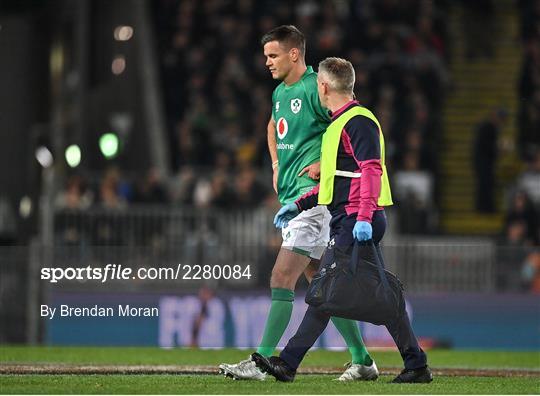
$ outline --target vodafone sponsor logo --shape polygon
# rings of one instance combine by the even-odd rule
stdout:
[[[278,143],[277,145],[277,149],[282,150],[293,150],[294,148],[294,144]]]
[[[277,133],[279,139],[283,139],[286,135],[288,131],[288,124],[285,118],[281,117],[282,118],[279,118],[276,125]]]

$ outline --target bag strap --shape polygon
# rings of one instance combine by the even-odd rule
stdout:
[[[357,265],[359,261],[359,250],[358,246],[359,242],[354,239],[353,242],[353,247],[352,256],[349,265],[350,272],[355,276],[356,274]]]
[[[372,249],[375,261],[383,287],[386,289],[390,288],[387,277],[380,259],[376,248],[374,243],[372,239],[369,242]],[[353,250],[350,265],[351,274],[356,275],[356,269],[360,258],[359,255],[359,243],[355,238],[353,245]]]
[[[377,266],[380,278],[383,284],[384,288],[388,290],[390,288],[387,277],[380,259],[376,248],[374,243],[372,239],[371,241],[371,245]]]

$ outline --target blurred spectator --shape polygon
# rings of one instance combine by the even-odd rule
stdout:
[[[520,247],[525,245],[527,240],[527,226],[526,222],[521,219],[514,219],[509,221],[505,228],[504,241],[507,246],[515,246]]]
[[[198,123],[194,121],[189,123],[188,119],[177,123],[176,130],[176,137],[178,144],[178,151],[174,152],[177,158],[176,162],[180,165],[186,165],[205,166],[209,165],[214,153],[212,148],[208,134],[208,126],[202,122]]]
[[[473,148],[473,167],[476,177],[475,181],[476,189],[476,209],[481,212],[486,213],[493,213],[495,210],[494,189],[495,185],[495,175],[498,152],[498,137],[501,129],[505,123],[507,118],[507,114],[505,110],[499,109],[492,112],[488,118],[483,121],[477,126]]]
[[[522,40],[526,41],[533,37],[540,37],[540,0],[518,0],[518,5],[520,9],[521,29],[521,36]]]
[[[519,101],[518,124],[519,129],[517,145],[520,154],[523,160],[528,161],[535,161],[534,157],[540,148],[540,107],[540,0],[519,0],[517,3],[520,9],[521,29],[521,36],[523,52],[523,63],[519,80]]]
[[[532,246],[538,244],[540,236],[539,234],[540,226],[538,214],[527,194],[523,191],[518,191],[513,197],[508,211],[506,215],[504,228],[507,241],[513,244],[528,245]]]
[[[522,158],[526,161],[531,161],[536,151],[540,149],[540,49],[540,36],[531,39],[525,43],[525,50],[523,64],[519,81],[519,91],[520,107],[518,117],[518,124],[519,128],[518,139],[518,147]]]
[[[216,207],[220,209],[227,209],[231,208],[234,203],[234,195],[230,188],[227,174],[223,171],[218,170],[213,175],[210,183],[211,191],[211,205]]]
[[[128,199],[125,197],[131,195],[130,189],[127,184],[121,180],[119,170],[116,168],[111,168],[106,171],[104,178],[103,178],[99,187],[99,205],[107,209],[123,209],[127,207]]]
[[[211,202],[212,198],[212,187],[210,181],[204,177],[199,177],[196,183],[193,194],[193,199],[195,206],[203,208],[209,206]]]
[[[537,279],[540,275],[537,270],[537,259],[534,249],[539,241],[540,234],[538,213],[527,195],[524,191],[517,191],[512,197],[509,208],[506,214],[502,238],[498,247],[497,260],[497,290],[521,290],[524,285],[526,289],[533,289],[538,286]]]
[[[525,191],[530,198],[534,203],[537,209],[540,209],[540,148],[533,156],[531,161],[528,164],[528,168],[518,177],[517,187]]]
[[[526,290],[536,294],[540,294],[540,251],[537,250],[530,253],[526,258],[523,265],[521,273],[523,283]]]
[[[182,205],[191,205],[193,202],[193,192],[195,187],[196,179],[194,171],[192,167],[186,166],[187,167],[182,167],[172,179],[169,185],[169,192],[170,200],[173,204]]]
[[[261,205],[266,194],[265,189],[261,186],[256,178],[256,173],[254,169],[250,167],[242,169],[236,176],[234,181],[235,195],[235,207],[239,209],[249,209]]]
[[[87,188],[86,182],[82,176],[76,174],[71,176],[67,179],[65,189],[59,192],[55,199],[55,205],[58,209],[71,211],[74,210],[86,210],[93,204],[94,195],[91,189]],[[73,218],[71,212],[59,212],[55,218],[55,232],[58,238],[63,244],[72,245],[77,245],[83,242],[88,230],[84,230]]]
[[[67,179],[65,188],[63,191],[59,192],[55,200],[55,206],[60,209],[74,209],[83,210],[88,208],[92,205],[93,199],[93,194],[91,190],[87,188],[86,183],[80,175],[72,175]]]
[[[524,245],[526,234],[525,235],[526,225],[521,221],[517,220],[510,224],[506,229],[506,233],[501,244],[497,246],[495,274],[496,284],[497,291],[514,291],[523,290],[524,283],[528,282],[524,279],[524,275],[531,275],[531,271],[524,268],[526,262],[531,252],[531,248]]]
[[[527,224],[521,219],[513,219],[505,224],[504,234],[500,243],[497,247],[496,262],[496,287],[498,291],[513,290],[520,290],[522,285],[521,272],[522,264],[527,256],[527,249],[526,245],[527,237]]]
[[[406,165],[404,170],[396,172],[393,179],[393,193],[395,198],[395,202],[399,207],[399,226],[400,232],[410,234],[424,234],[428,232],[433,231],[434,223],[433,215],[434,211],[432,206],[433,200],[433,182],[431,174],[425,171],[418,170],[418,157],[416,153],[412,152],[408,152],[405,157],[405,161]]]
[[[150,168],[148,171],[144,179],[140,180],[137,184],[133,200],[133,202],[137,203],[158,204],[167,202],[167,196],[161,181],[161,177],[157,168]]]
[[[480,56],[484,56],[488,58],[492,58],[494,53],[493,42],[494,44],[494,5],[492,0],[462,0],[464,10],[463,27],[467,37],[466,44],[466,55],[468,59],[472,60]]]

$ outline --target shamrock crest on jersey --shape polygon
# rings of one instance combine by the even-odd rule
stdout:
[[[302,104],[302,100],[298,98],[294,98],[296,99],[292,99],[290,104],[291,108],[291,111],[295,114],[297,114],[301,109]]]

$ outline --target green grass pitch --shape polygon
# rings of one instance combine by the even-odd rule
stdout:
[[[447,368],[449,375],[436,375],[433,383],[398,385],[389,383],[394,376],[384,375],[375,382],[338,383],[332,380],[336,375],[308,375],[298,374],[295,383],[279,383],[270,378],[265,382],[235,381],[216,374],[192,375],[157,374],[153,375],[91,374],[86,375],[0,374],[0,393],[5,394],[536,394],[540,393],[540,352],[510,352],[434,350],[427,352],[431,368],[444,372]],[[13,347],[0,346],[0,368],[17,365],[61,365],[69,366],[92,365],[170,365],[215,366],[222,362],[236,362],[247,357],[249,351],[231,350],[164,349],[150,348],[81,348]],[[348,352],[313,351],[306,357],[303,367],[313,367],[334,369],[343,365],[349,358]],[[401,360],[397,352],[373,352],[373,356],[380,368],[393,369],[401,367]],[[474,376],[474,370],[494,370],[493,376]],[[451,374],[452,369],[470,369],[471,373],[459,376]]]

